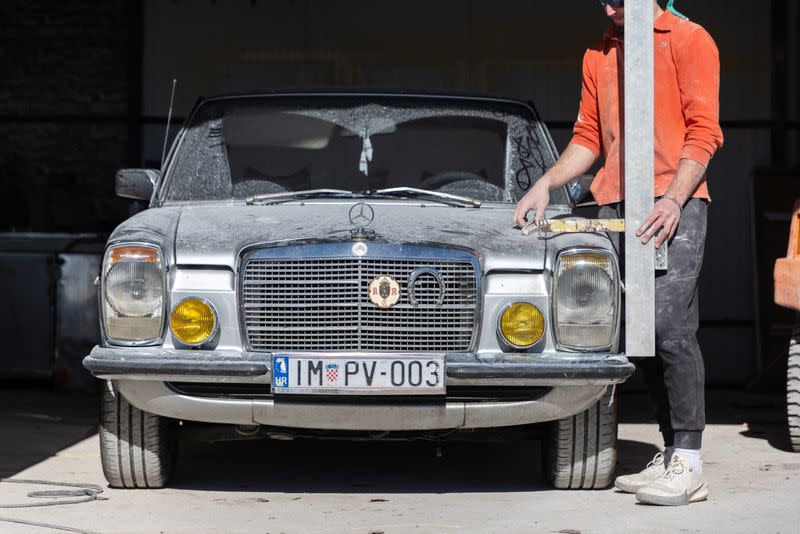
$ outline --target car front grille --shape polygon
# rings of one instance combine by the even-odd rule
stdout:
[[[240,288],[243,324],[250,349],[256,351],[321,351],[420,352],[467,351],[472,343],[477,317],[478,276],[474,260],[461,254],[460,259],[435,260],[407,258],[329,257],[303,259],[302,249],[293,257],[269,258],[268,249],[245,260]],[[381,309],[369,300],[369,283],[381,276],[392,277],[399,285],[400,300],[388,309]],[[408,285],[412,273],[420,270],[413,287],[417,302],[411,304]],[[442,277],[444,293],[435,277],[429,270],[434,270]],[[430,251],[435,249],[427,248],[426,258],[435,257]]]

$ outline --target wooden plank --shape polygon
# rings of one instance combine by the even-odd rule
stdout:
[[[523,235],[530,235],[534,233],[578,233],[587,232],[591,233],[596,232],[625,232],[625,219],[588,219],[572,218],[570,219],[558,219],[544,220],[538,225],[534,222],[529,223],[522,228]]]

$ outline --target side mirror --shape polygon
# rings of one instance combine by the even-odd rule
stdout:
[[[587,198],[590,192],[591,184],[594,178],[594,175],[588,174],[584,174],[576,180],[568,185],[569,195],[574,204],[578,205],[584,203],[583,201]],[[593,202],[588,204],[594,204]]]
[[[153,195],[154,189],[160,178],[161,172],[157,170],[149,169],[120,169],[116,175],[116,193],[119,197],[132,199],[149,201]]]

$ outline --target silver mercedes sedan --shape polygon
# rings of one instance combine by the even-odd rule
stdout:
[[[189,426],[215,428],[218,436],[284,439],[318,438],[443,439],[480,429],[532,426],[546,431],[547,475],[556,488],[602,488],[611,482],[615,465],[617,424],[613,387],[631,375],[635,367],[619,351],[621,288],[617,256],[607,235],[596,233],[524,233],[512,223],[515,203],[556,159],[556,151],[550,135],[531,104],[496,98],[437,94],[349,93],[254,93],[200,99],[177,136],[160,170],[124,169],[117,174],[117,194],[149,202],[149,207],[121,224],[109,238],[98,282],[103,341],[83,361],[87,369],[104,382],[100,434],[102,466],[110,486],[151,489],[167,485],[178,441]],[[553,191],[547,219],[574,217],[574,188]]]

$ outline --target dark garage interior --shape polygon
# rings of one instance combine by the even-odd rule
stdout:
[[[0,284],[6,303],[0,330],[7,346],[0,354],[0,390],[7,403],[0,412],[21,406],[10,398],[35,395],[41,413],[62,414],[65,402],[79,406],[81,422],[94,420],[97,384],[80,362],[99,338],[95,281],[107,237],[119,223],[147,206],[115,196],[114,177],[118,168],[159,168],[174,78],[176,82],[170,141],[200,95],[259,89],[352,88],[471,92],[533,101],[561,151],[569,141],[579,99],[581,57],[586,47],[601,36],[608,23],[590,0],[551,2],[535,0],[456,0],[389,2],[298,0],[110,0],[105,2],[12,0],[2,4],[0,111],[0,185],[4,191],[0,222]],[[800,4],[791,1],[689,0],[678,3],[682,12],[703,24],[715,38],[721,57],[721,124],[726,140],[707,171],[712,200],[701,285],[700,339],[707,370],[709,420],[740,425],[736,410],[759,409],[771,423],[781,420],[785,390],[786,354],[795,314],[773,304],[772,270],[775,260],[785,254],[791,212],[800,187]],[[85,437],[85,429],[38,448],[22,460],[0,443],[0,476],[10,476]],[[622,420],[648,421],[649,414],[631,407],[643,398],[644,385],[638,376],[621,387]],[[783,448],[780,436],[769,434],[770,443]]]
[[[561,150],[569,140],[579,94],[579,66],[583,50],[606,26],[594,10],[568,9],[558,3],[520,1],[411,3],[398,10],[376,4],[364,11],[359,2],[267,1],[170,2],[7,3],[4,9],[8,23],[3,39],[5,77],[0,124],[3,139],[0,172],[8,203],[0,215],[1,242],[6,289],[17,310],[4,325],[4,338],[19,344],[0,361],[0,373],[7,377],[37,377],[58,386],[81,383],[82,368],[76,363],[97,334],[89,315],[72,325],[72,313],[59,313],[59,306],[80,306],[80,313],[91,314],[93,275],[80,276],[99,265],[87,257],[100,254],[106,237],[120,221],[144,206],[114,196],[114,173],[120,167],[159,167],[173,77],[177,80],[172,135],[199,96],[254,89],[343,88],[409,89],[472,92],[533,100]],[[684,7],[715,36],[721,55],[721,120],[726,142],[708,170],[712,204],[701,289],[701,338],[711,386],[778,389],[782,381],[781,360],[794,316],[772,305],[772,264],[784,251],[793,199],[800,193],[796,170],[800,164],[799,43],[793,31],[800,18],[795,2],[735,2],[738,17],[720,16],[732,3],[709,1]]]

